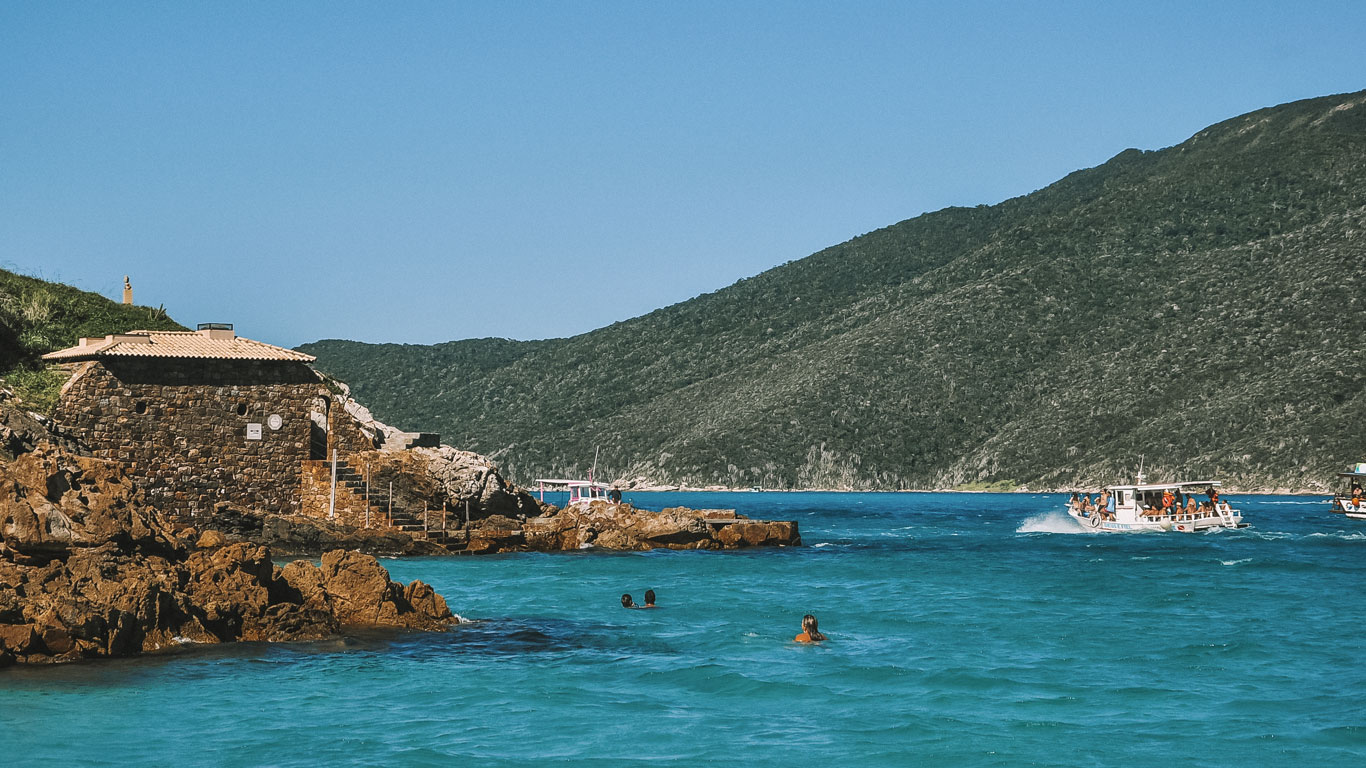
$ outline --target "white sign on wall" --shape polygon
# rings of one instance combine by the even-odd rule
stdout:
[[[248,423],[247,425],[246,440],[262,440],[262,424],[258,423]]]

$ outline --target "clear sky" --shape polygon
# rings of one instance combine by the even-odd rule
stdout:
[[[243,335],[289,346],[322,338],[423,343],[483,336],[542,338],[577,334],[704,293],[876,228],[950,205],[989,203],[1024,194],[1131,147],[1154,149],[1178,143],[1208,124],[1275,103],[1366,88],[1366,2],[919,3],[683,2],[4,2],[0,2],[0,266],[118,297],[124,273],[131,275],[138,303],[164,306],[180,322],[232,321]]]

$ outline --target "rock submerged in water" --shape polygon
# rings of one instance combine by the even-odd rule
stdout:
[[[204,549],[191,549],[142,505],[132,485],[116,464],[42,448],[0,466],[0,664],[61,662],[83,658],[131,655],[188,642],[272,641],[314,639],[336,634],[343,626],[387,626],[429,630],[443,629],[453,618],[444,600],[430,586],[416,581],[406,586],[395,583],[373,557],[345,550],[324,553],[320,567],[304,560],[276,567],[266,546],[232,542],[210,530],[197,537]]]
[[[679,550],[696,549],[710,550],[768,546],[801,546],[800,535],[796,521],[756,521],[737,514],[734,510],[695,510],[682,507],[667,508],[657,513],[638,509],[628,504],[594,501],[588,504],[548,510],[545,514],[521,522],[503,517],[492,517],[478,522],[468,533],[468,551],[478,553],[513,551],[567,551],[588,548],[635,551],[663,548]]]

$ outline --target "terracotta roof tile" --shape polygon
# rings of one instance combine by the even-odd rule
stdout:
[[[189,331],[132,331],[125,334],[115,334],[99,339],[82,339],[80,345],[44,355],[42,359],[57,362],[71,362],[113,357],[174,358],[312,362],[316,358],[306,354],[233,335],[229,332]]]

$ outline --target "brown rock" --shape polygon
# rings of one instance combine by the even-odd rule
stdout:
[[[0,664],[65,661],[83,657],[126,655],[162,648],[185,639],[207,643],[241,640],[291,640],[327,636],[348,622],[440,630],[452,617],[443,599],[426,584],[398,585],[371,556],[339,551],[326,554],[322,569],[302,560],[279,569],[272,564],[270,549],[256,544],[232,541],[215,529],[198,536],[202,549],[187,553],[177,536],[147,511],[115,464],[38,449],[0,468]]]
[[[37,637],[32,626],[27,624],[0,624],[0,652],[6,653],[12,656],[17,655],[26,655],[32,652],[37,641]]]
[[[367,625],[380,623],[382,617],[397,616],[397,611],[393,604],[394,598],[398,596],[392,588],[387,571],[372,557],[342,550],[335,550],[324,555],[321,561],[321,571],[324,588],[332,600],[332,611],[343,623]]]
[[[694,510],[682,507],[669,508],[657,513],[637,509],[628,504],[613,504],[603,501],[595,501],[527,519],[522,525],[522,536],[518,539],[498,531],[508,523],[493,518],[483,521],[470,532],[470,552],[492,552],[523,548],[541,551],[573,550],[587,546],[615,550],[646,550],[656,548],[685,549],[715,549],[755,546],[776,546],[801,545],[796,523],[789,521],[752,521],[730,510]]]

